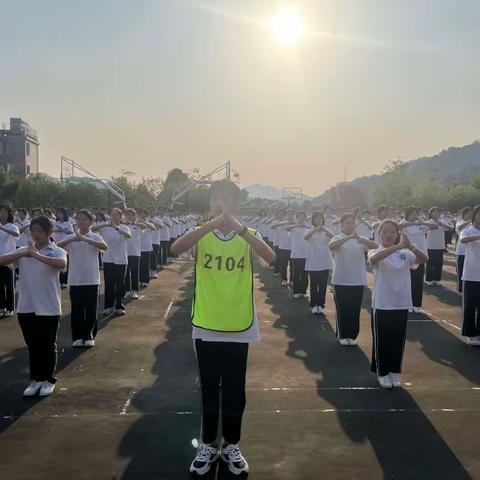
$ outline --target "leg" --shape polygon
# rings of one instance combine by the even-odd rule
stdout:
[[[140,257],[138,256],[134,256],[132,257],[131,258],[131,269],[130,273],[131,279],[131,290],[135,291],[139,291],[140,290],[139,285],[139,273]]]
[[[293,294],[300,294],[301,292],[301,275],[300,260],[302,259],[293,259],[292,258],[291,263],[293,266]]]
[[[124,310],[125,308],[123,301],[124,301],[124,297],[126,292],[125,287],[125,279],[126,265],[115,265],[115,309],[120,310]]]
[[[444,251],[442,250],[437,250],[436,269],[434,279],[436,281],[441,281],[442,279],[442,275],[444,256]]]
[[[318,281],[318,291],[317,295],[318,295],[317,301],[318,301],[317,305],[325,309],[326,294],[329,272],[329,270],[324,270],[319,272]],[[363,297],[363,289],[362,291],[362,299]]]
[[[69,294],[71,303],[71,320],[72,342],[83,338],[83,333],[85,320],[84,297],[84,286],[71,286],[69,290]]]
[[[418,266],[416,270],[410,270],[411,280],[412,303],[414,307],[420,308],[422,306],[423,294],[423,284],[424,274],[425,268],[423,264]]]
[[[202,441],[207,444],[216,442],[217,437],[219,410],[220,406],[219,399],[220,370],[217,353],[218,342],[205,342],[197,339],[195,342],[195,349],[201,386],[202,404]]]
[[[434,250],[428,249],[428,259],[426,267],[426,281],[429,282],[433,281],[433,274],[434,258],[433,258],[435,255]]]
[[[84,287],[84,302],[85,320],[82,335],[83,340],[91,340],[95,339],[97,332],[97,309],[98,295],[99,285],[89,285]]]
[[[299,263],[300,273],[300,293],[304,295],[306,294],[308,285],[308,276],[305,270],[306,259],[304,258],[303,257]]]
[[[7,266],[0,266],[0,309],[4,308],[8,311],[14,311],[15,307],[14,282],[15,274],[14,270]]]
[[[245,387],[245,383],[248,353],[248,343],[229,343],[221,346],[225,357],[225,361],[221,362],[223,366],[222,373],[222,429],[223,437],[226,443],[236,444],[240,441],[242,418],[246,403]]]
[[[105,298],[104,307],[106,309],[114,307],[115,293],[115,265],[112,263],[104,262],[104,268]]]
[[[57,362],[57,334],[59,326],[60,316],[36,316],[37,326],[36,334],[38,337],[39,357],[41,360],[40,365],[42,380],[55,384],[57,380],[55,374]]]
[[[472,281],[463,281],[463,297],[462,310],[463,318],[461,335],[468,337],[474,337],[480,335],[480,328],[478,311],[480,308],[480,282]]]
[[[466,255],[458,255],[456,264],[457,268],[457,291],[461,293],[463,284],[462,279],[465,256]]]
[[[350,286],[334,285],[334,295],[337,313],[337,337],[340,339],[348,338],[353,339],[357,338],[359,331],[359,323],[364,286]]]
[[[318,289],[319,285],[319,276],[320,276],[318,271],[311,271],[307,273],[309,273],[310,283],[310,307],[312,308],[319,305],[319,293]]]
[[[23,336],[29,352],[29,359],[30,379],[36,381],[43,381],[42,374],[40,367],[40,359],[38,353],[38,345],[37,347],[38,340],[35,334],[35,323],[38,319],[36,318],[34,313],[18,313],[18,320]]]

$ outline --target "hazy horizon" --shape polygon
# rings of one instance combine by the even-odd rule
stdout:
[[[407,0],[398,4],[379,0],[309,0],[293,2],[307,30],[296,46],[287,48],[279,44],[264,23],[287,2],[273,1],[143,1],[134,7],[127,1],[102,0],[93,4],[56,0],[12,2],[0,1],[3,31],[0,84],[0,123],[21,116],[38,131],[40,140],[40,170],[58,177],[61,154],[74,159],[101,177],[132,169],[139,176],[164,176],[173,167],[205,173],[229,159],[244,185],[301,186],[307,194],[317,195],[343,178],[345,165],[349,178],[378,173],[390,160],[398,157],[407,160],[433,155],[450,146],[463,146],[480,137],[480,67],[477,60],[480,46],[480,3],[475,1]]]

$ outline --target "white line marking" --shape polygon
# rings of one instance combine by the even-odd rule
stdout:
[[[175,296],[173,296],[168,306],[164,315],[164,319],[166,319],[174,302]]]
[[[120,413],[120,415],[126,415],[127,411],[136,392],[134,391],[136,390],[132,390]]]
[[[437,317],[429,312],[425,311],[422,312],[426,315],[426,316],[430,318],[434,321],[441,323],[444,323],[450,326],[459,331],[461,330],[461,328],[447,321],[441,319]]]

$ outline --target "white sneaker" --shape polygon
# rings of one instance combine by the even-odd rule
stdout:
[[[474,346],[480,346],[480,337],[476,336],[478,337],[468,337],[467,342],[469,345]]]
[[[68,286],[67,284],[61,284],[61,289],[65,289],[69,287]]]
[[[2,308],[1,310],[0,308],[0,317],[4,315],[6,311],[6,310]]]
[[[344,338],[343,339],[339,339],[339,343],[343,346],[348,346],[349,344],[349,343],[348,339]]]
[[[434,284],[434,282],[430,281],[425,281],[425,284],[429,286],[433,286]]]
[[[109,315],[113,313],[114,309],[112,308],[108,308],[103,311],[103,315]]]
[[[322,314],[324,313],[324,309],[320,306],[317,306],[317,312],[318,314]]]
[[[95,345],[95,340],[88,339],[90,340],[85,340],[84,342],[84,346],[87,347],[94,347]]]
[[[313,306],[311,310],[313,314],[318,314],[317,306]]]
[[[241,453],[238,444],[229,444],[226,446],[224,445],[222,449],[221,457],[228,465],[229,471],[234,474],[237,475],[244,472],[247,473],[249,472],[249,467],[247,462]]]
[[[418,313],[416,314],[422,313],[422,311],[421,307],[413,307],[413,313]]]
[[[138,295],[136,291],[131,291],[130,294],[130,298],[133,299],[138,299]]]
[[[23,391],[23,396],[28,397],[30,397],[38,394],[43,384],[43,382],[32,381],[27,388]]]
[[[82,339],[78,339],[74,341],[73,340],[72,347],[78,348],[84,346],[84,341]]]
[[[124,309],[116,309],[115,312],[117,315],[122,316],[126,314],[126,310]]]
[[[413,308],[411,309],[409,309],[408,312],[410,313],[414,313]]]
[[[393,387],[392,382],[389,375],[384,375],[386,376],[378,376],[378,382],[381,387],[386,389],[390,389]]]
[[[443,287],[443,285],[439,282],[434,282],[434,285],[438,287]]]
[[[401,383],[396,373],[389,373],[390,380],[392,385],[392,387],[397,388],[401,387]]]
[[[55,384],[53,384],[47,381],[44,381],[41,387],[39,394],[39,396],[48,396],[52,394],[55,388]]]
[[[156,274],[151,274],[150,277],[151,280],[159,278],[158,277],[158,275]]]
[[[348,340],[348,344],[351,346],[359,345],[358,344],[356,339],[346,339]]]
[[[14,312],[12,311],[5,310],[3,314],[3,316],[4,318],[11,317],[14,315]]]
[[[308,294],[302,294],[302,297],[306,299],[307,298],[309,297]]]
[[[294,294],[293,297],[297,299],[301,298],[301,294]]]
[[[283,280],[281,284],[283,286],[287,286],[287,281]]]
[[[216,461],[219,456],[218,449],[216,445],[212,444],[200,444],[196,456],[192,462],[190,468],[190,472],[194,472],[198,475],[203,475],[207,473],[210,469],[212,464]]]

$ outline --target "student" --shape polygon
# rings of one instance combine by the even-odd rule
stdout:
[[[410,239],[411,243],[417,247],[427,255],[428,253],[426,237],[428,229],[428,224],[420,219],[418,209],[414,207],[408,207],[405,212],[404,221],[399,223],[399,229]],[[423,287],[425,271],[425,266],[422,262],[416,269],[410,269],[412,300],[412,307],[411,311],[414,313],[421,313],[421,309],[423,301]]]
[[[427,238],[428,260],[426,270],[426,284],[428,285],[441,286],[440,281],[441,281],[443,265],[443,259],[446,246],[445,239],[445,230],[449,228],[449,225],[442,221],[437,207],[432,207],[429,211],[428,215],[429,219],[427,223],[428,230],[427,233]]]
[[[365,254],[369,249],[377,248],[377,244],[365,237],[360,236],[356,230],[356,217],[351,213],[344,213],[340,219],[341,233],[333,237],[328,245],[333,254],[334,262],[332,280],[337,315],[336,324],[337,336],[341,345],[345,346],[357,344],[356,339],[358,335],[361,308],[364,288],[366,284],[366,273]]]
[[[115,310],[116,315],[124,315],[126,312],[124,303],[125,289],[125,277],[128,260],[126,246],[126,241],[132,237],[129,228],[122,224],[122,213],[120,209],[114,208],[111,213],[111,218],[109,222],[99,224],[92,228],[93,231],[99,231],[108,247],[106,252],[103,257],[103,263],[105,290],[105,306],[104,315],[110,315]]]
[[[466,244],[462,243],[460,240],[461,233],[463,229],[472,225],[471,220],[473,211],[471,207],[466,207],[462,209],[460,219],[456,222],[455,227],[455,232],[457,236],[455,254],[456,254],[457,286],[457,292],[461,294],[462,292],[463,283],[462,279],[464,262],[466,249]]]
[[[305,266],[308,248],[306,240],[304,239],[305,233],[309,230],[310,226],[307,225],[307,218],[305,212],[299,211],[296,215],[295,224],[286,228],[290,234],[291,240],[291,250],[290,257],[292,262],[293,274],[293,294],[294,298],[306,298],[309,296],[306,294],[308,283],[308,276],[305,269]]]
[[[372,225],[365,220],[364,216],[366,212],[360,207],[355,209],[354,213],[356,220],[356,224],[355,228],[359,235],[368,239],[372,239],[373,234]]]
[[[163,226],[160,230],[160,264],[162,269],[166,267],[169,254],[170,227],[171,225],[167,218],[166,213],[164,209],[162,209],[160,215],[160,220]]]
[[[310,281],[310,305],[313,314],[323,314],[325,303],[327,284],[329,272],[332,268],[332,257],[329,247],[329,243],[334,234],[324,226],[325,218],[321,212],[314,212],[311,219],[313,227],[305,233],[304,238],[307,243],[307,253],[305,269],[308,272]]]
[[[408,317],[408,310],[412,308],[412,300],[410,274],[410,270],[427,261],[427,257],[425,253],[410,242],[409,238],[405,235],[400,236],[400,231],[397,223],[392,220],[384,220],[379,228],[380,247],[369,252],[368,256],[373,269],[374,277],[374,283],[372,297],[372,328],[373,338],[372,361],[371,371],[377,374],[379,384],[383,388],[401,387],[397,374],[401,372]]]
[[[277,241],[278,239],[279,265],[280,275],[282,279],[282,285],[287,286],[293,279],[293,271],[291,259],[291,236],[287,228],[295,223],[295,213],[293,209],[289,208],[286,212],[286,217],[284,221],[277,222],[271,227],[278,231]],[[288,267],[290,263],[290,273],[288,276]]]
[[[140,209],[138,213],[140,218],[139,222],[141,227],[140,240],[140,248],[141,252],[140,263],[140,273],[139,271],[140,287],[145,288],[149,283],[151,278],[150,273],[150,266],[151,264],[150,257],[153,251],[152,234],[155,230],[155,226],[148,221],[148,213],[146,209]]]
[[[463,229],[460,234],[460,240],[465,247],[465,258],[462,277],[463,283],[463,312],[462,335],[468,338],[468,344],[475,346],[480,346],[480,205],[474,208],[472,212],[471,225]]]
[[[136,211],[130,208],[125,211],[126,219],[126,224],[130,230],[131,234],[131,238],[127,240],[127,250],[128,262],[125,280],[125,287],[128,297],[132,299],[138,299],[138,292],[140,289],[139,279],[140,269],[141,247],[141,234],[144,223],[136,219]]]
[[[150,279],[154,279],[158,278],[156,271],[160,263],[160,232],[163,228],[163,224],[157,215],[157,210],[153,205],[149,209],[149,222],[156,228],[152,232],[152,251],[150,257]]]
[[[71,304],[71,326],[73,347],[94,347],[97,330],[97,307],[100,279],[100,275],[98,259],[98,252],[107,250],[107,245],[101,235],[92,232],[93,214],[88,210],[79,210],[76,220],[77,232],[68,236],[57,245],[66,249],[69,255],[69,267],[67,283],[70,288],[69,292]]]
[[[256,232],[245,227],[233,216],[240,202],[241,192],[237,185],[227,180],[220,180],[210,186],[210,206],[214,219],[180,238],[172,246],[172,253],[180,254],[196,246],[195,281],[195,291],[192,312],[193,335],[201,384],[202,402],[202,442],[189,470],[201,475],[208,472],[219,455],[228,465],[229,470],[236,475],[248,471],[249,467],[239,448],[242,418],[245,406],[245,382],[249,342],[259,341],[259,332],[254,303],[253,292],[252,252],[254,252],[270,264],[275,260],[275,254]],[[220,450],[216,443],[218,421],[220,413],[220,383],[222,396],[221,405],[223,444]]]
[[[49,241],[52,233],[52,225],[48,217],[40,216],[32,220],[30,227],[33,243],[9,253],[0,256],[0,265],[18,264],[20,274],[19,289],[19,296],[17,310],[19,323],[29,352],[31,384],[23,392],[23,396],[46,396],[52,394],[57,380],[55,374],[57,359],[57,334],[61,313],[61,296],[58,272],[66,267],[66,252]]]
[[[30,220],[27,210],[23,208],[18,210],[18,215],[17,219],[15,223],[19,230],[20,235],[17,237],[16,244],[17,248],[27,246],[31,238],[29,235],[30,231],[29,230]]]
[[[54,226],[53,231],[53,237],[54,241],[58,244],[67,236],[74,233],[72,222],[69,218],[67,211],[64,207],[59,207],[56,212],[56,219],[53,223]],[[60,283],[62,289],[67,287],[68,269],[68,254],[67,256],[67,269],[60,272]]]
[[[279,248],[279,230],[276,225],[283,223],[285,219],[285,209],[280,208],[275,211],[275,216],[270,223],[270,228],[272,232],[272,237],[273,249],[275,253],[276,257],[274,268],[274,277],[281,277],[281,271],[280,267],[281,259],[280,261],[281,256]]]
[[[19,229],[14,223],[14,216],[13,211],[7,204],[0,206],[0,255],[8,254],[15,251],[17,247],[16,242],[20,235]],[[12,317],[15,306],[15,296],[14,291],[15,272],[11,265],[6,265],[0,266],[0,317]]]

